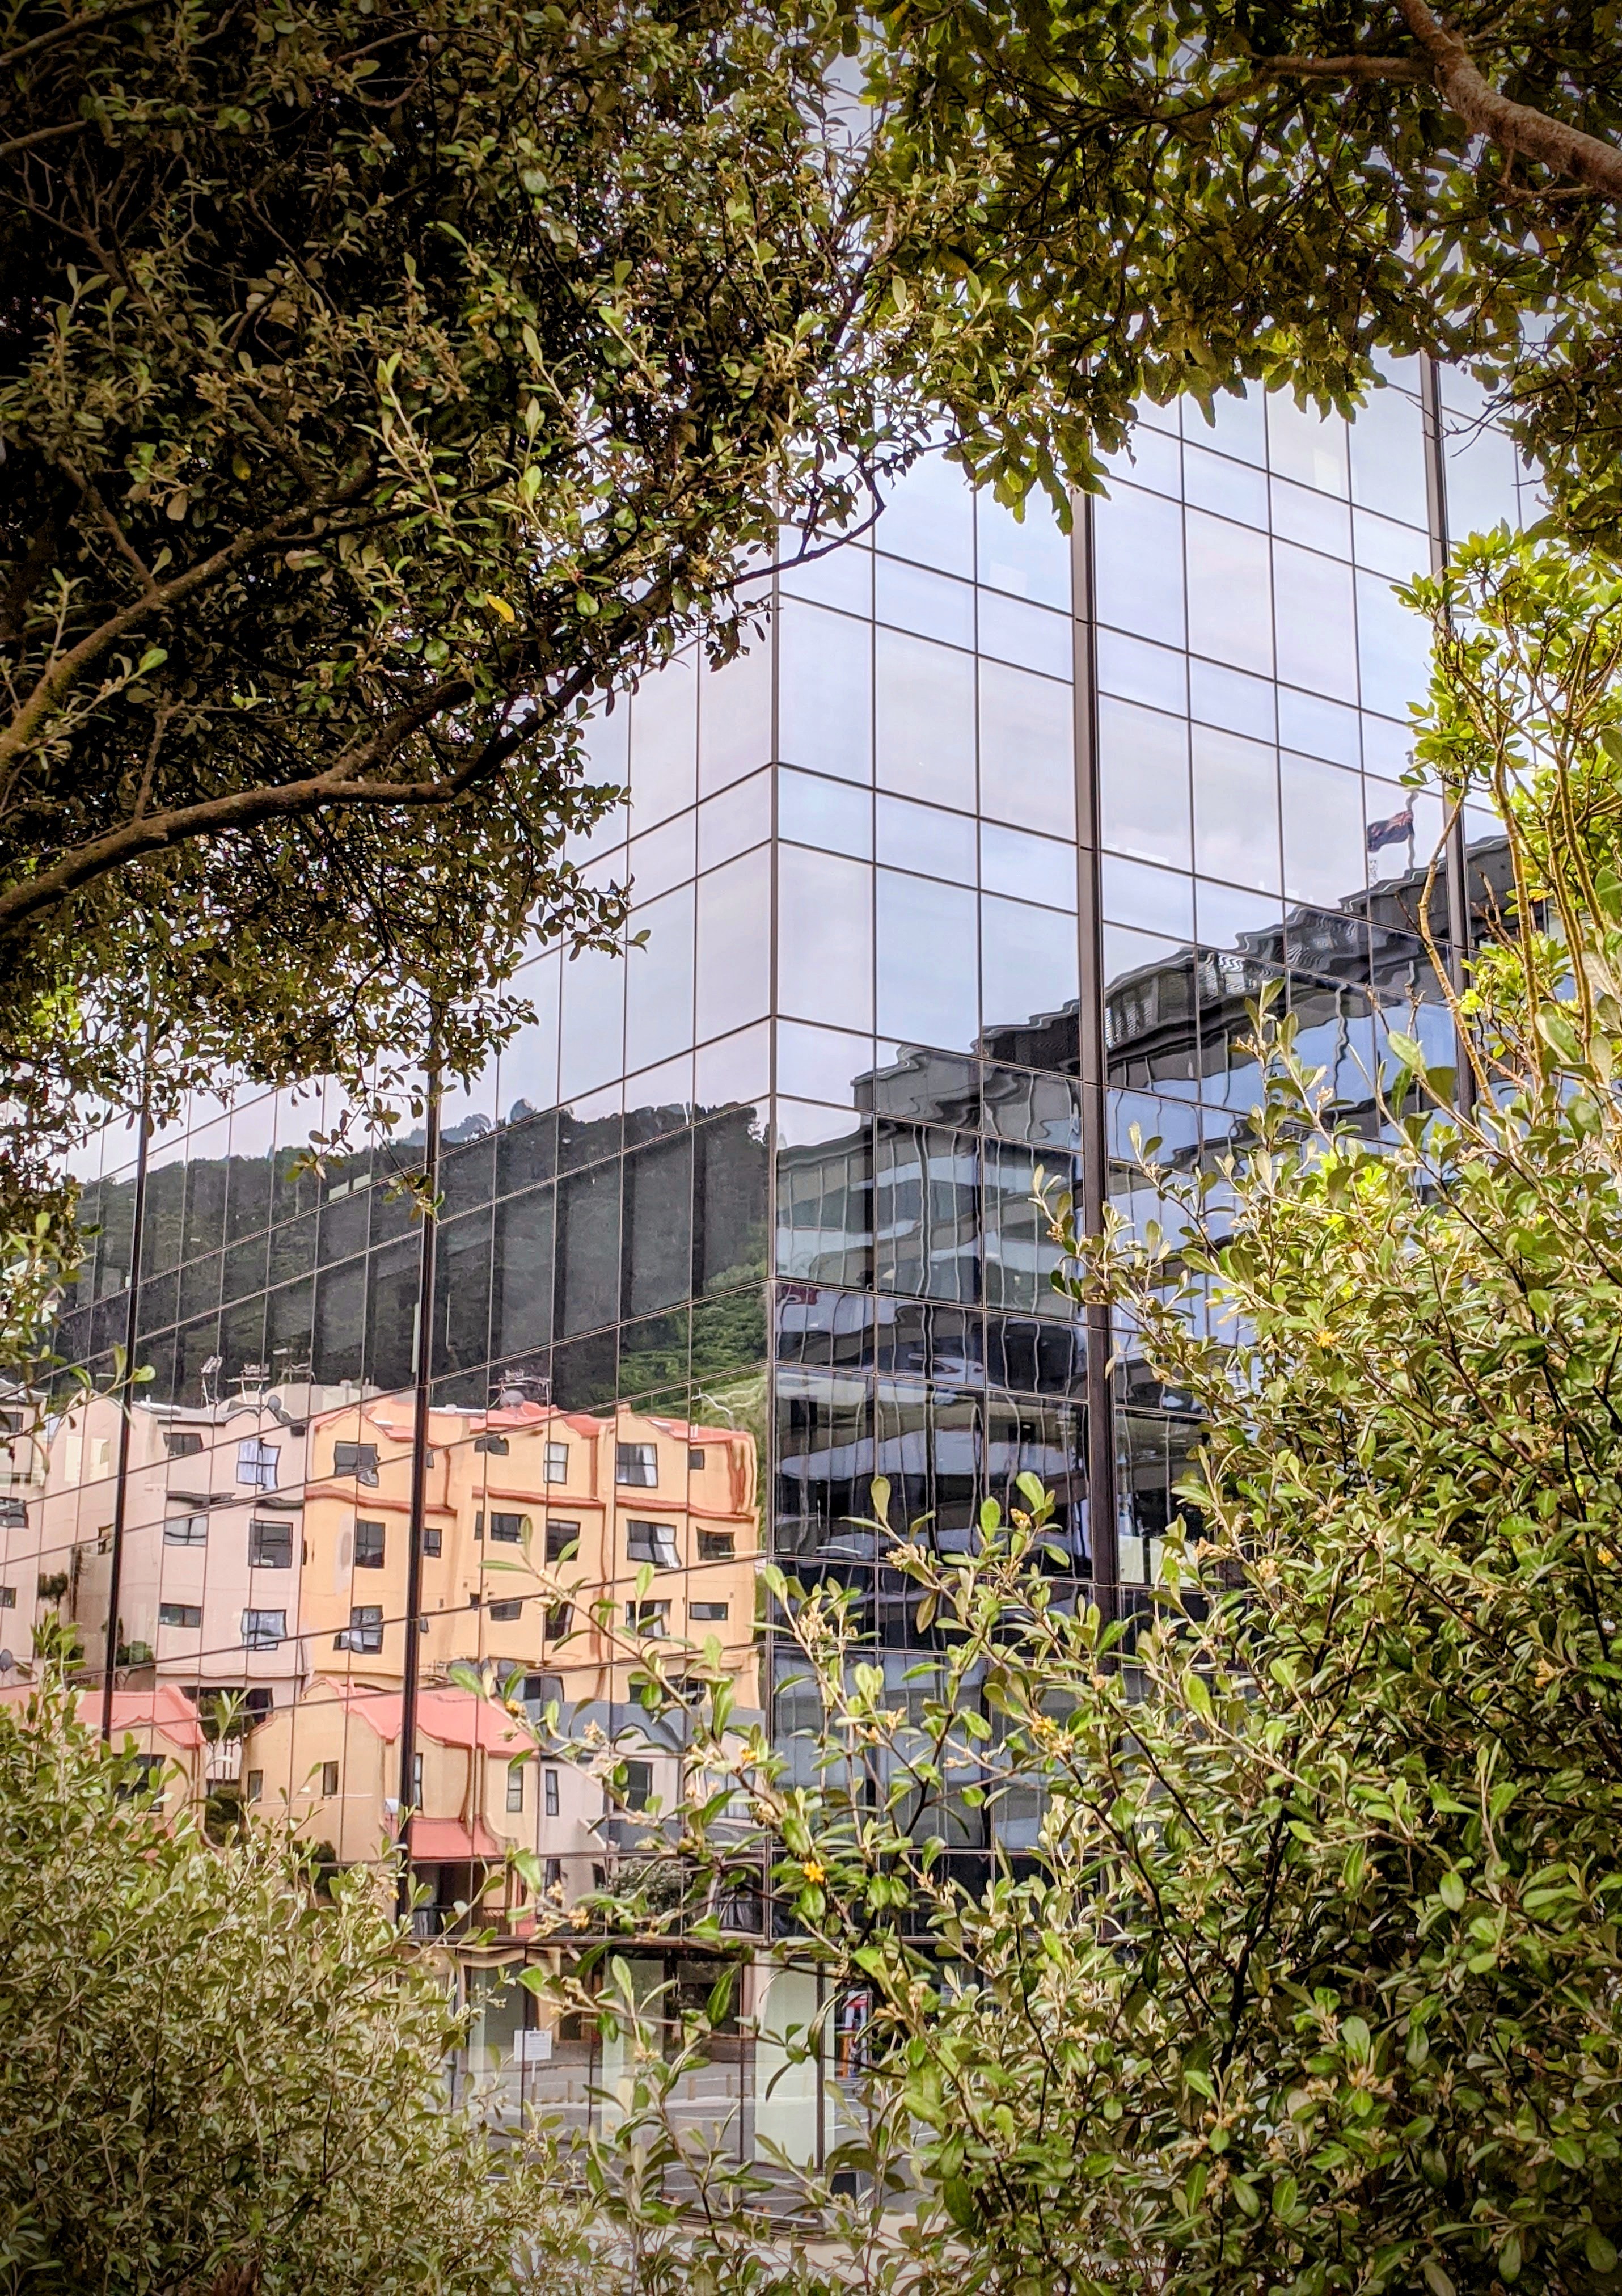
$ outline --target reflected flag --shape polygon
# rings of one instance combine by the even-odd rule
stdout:
[[[1411,802],[1401,810],[1386,819],[1368,824],[1366,834],[1366,848],[1372,854],[1389,845],[1412,840],[1414,833],[1413,807]]]

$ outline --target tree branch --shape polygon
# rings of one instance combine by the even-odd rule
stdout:
[[[1490,138],[1506,150],[1536,160],[1612,200],[1622,197],[1622,152],[1595,136],[1503,95],[1492,87],[1473,63],[1462,39],[1441,24],[1425,0],[1392,0],[1429,62],[1429,78],[1443,99],[1473,132]]]
[[[319,775],[292,783],[235,791],[145,818],[140,810],[120,825],[61,856],[51,867],[0,891],[0,946],[41,911],[57,905],[94,880],[175,845],[275,820],[301,818],[335,806],[438,808],[455,801],[548,726],[594,680],[584,665],[520,723],[484,741],[455,771],[433,781],[362,781],[360,773],[384,761],[413,734],[471,698],[472,688],[461,679],[438,690]]]
[[[124,0],[122,4],[70,19],[0,56],[0,70],[7,70],[84,32],[93,32],[139,12],[150,4],[150,0]]]
[[[1380,81],[1427,84],[1433,78],[1430,70],[1417,59],[1352,53],[1325,58],[1291,55],[1259,56],[1254,60],[1258,74],[1265,78]]]
[[[260,549],[274,545],[310,513],[310,505],[302,504],[224,546],[161,586],[154,586],[88,634],[44,671],[0,736],[0,767],[33,744],[51,714],[72,690],[80,676],[116,643],[143,621],[181,602]]]
[[[23,135],[0,144],[0,159],[4,159],[48,143],[81,133],[87,123],[82,119],[76,119]]]

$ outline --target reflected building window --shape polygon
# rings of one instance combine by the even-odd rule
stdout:
[[[674,1570],[681,1566],[674,1527],[630,1518],[626,1526],[627,1560],[635,1563],[647,1563],[660,1570]]]
[[[615,1480],[619,1485],[646,1488],[654,1488],[658,1481],[657,1447],[651,1444],[620,1443],[616,1446]]]
[[[249,1528],[249,1561],[250,1568],[260,1569],[290,1570],[292,1565],[292,1525],[288,1520],[251,1520]]]
[[[381,1605],[356,1605],[349,1610],[349,1624],[334,1637],[334,1649],[356,1653],[379,1653],[382,1648],[382,1609]]]
[[[374,1487],[379,1482],[379,1454],[376,1445],[339,1441],[333,1445],[332,1472],[334,1475],[353,1477],[357,1482]]]
[[[241,1441],[237,1449],[236,1480],[238,1483],[262,1489],[273,1490],[276,1488],[280,1447],[256,1436]]]

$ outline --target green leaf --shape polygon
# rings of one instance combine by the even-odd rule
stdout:
[[[1414,1037],[1399,1030],[1392,1029],[1388,1032],[1387,1042],[1393,1055],[1402,1067],[1418,1074],[1422,1074],[1427,1067],[1421,1046]]]

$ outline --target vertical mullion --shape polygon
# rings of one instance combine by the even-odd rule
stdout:
[[[438,1210],[441,1088],[437,1027],[430,1038],[425,1087],[424,1203],[419,1266],[406,1585],[403,1665],[400,1753],[397,1911],[405,1916],[411,1909],[412,1874],[409,1839],[414,1797],[414,1765],[420,1665],[420,1627],[433,1349],[436,1315]]]
[[[143,1057],[143,1077],[133,1198],[129,1281],[113,1513],[99,1734],[104,1743],[111,1741],[113,1692],[118,1661],[119,1612],[133,1423],[133,1377],[139,1332],[138,1310],[151,1127],[149,1069],[151,1046],[150,1032]]]
[[[1101,800],[1098,767],[1094,498],[1085,494],[1076,500],[1071,547],[1075,737],[1078,865],[1079,998],[1078,1003],[1078,1075],[1082,1170],[1079,1204],[1081,1233],[1089,1238],[1102,1234],[1108,1196],[1108,1095],[1104,1030]],[[1118,1568],[1113,1383],[1110,1369],[1112,1338],[1109,1305],[1096,1302],[1085,1308],[1087,1513],[1094,1600],[1106,1624],[1118,1611]]]
[[[1446,456],[1438,365],[1432,356],[1423,357],[1421,371],[1426,467],[1428,525],[1432,574],[1444,573],[1450,557]],[[1449,980],[1456,996],[1466,987],[1471,940],[1463,808],[1461,804],[1447,832],[1446,878]],[[1455,1108],[1468,1117],[1475,1102],[1475,1077],[1462,1027],[1455,1021]]]

